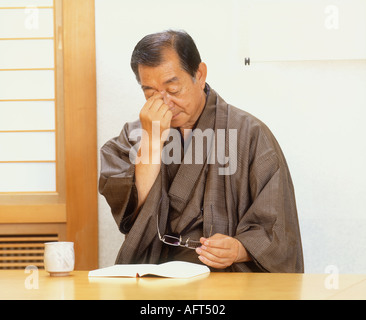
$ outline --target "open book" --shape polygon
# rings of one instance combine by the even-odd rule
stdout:
[[[172,261],[167,263],[159,264],[119,264],[112,266],[100,269],[94,270],[89,272],[89,277],[141,277],[149,275],[156,276],[172,278],[189,278],[211,272],[207,266],[203,265],[186,262],[178,261]]]

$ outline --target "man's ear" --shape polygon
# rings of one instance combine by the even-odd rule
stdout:
[[[207,65],[203,62],[201,62],[197,71],[196,76],[196,81],[198,81],[203,91],[204,89],[206,84],[207,72]]]

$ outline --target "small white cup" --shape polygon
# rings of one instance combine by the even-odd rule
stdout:
[[[75,257],[74,252],[74,242],[45,242],[44,261],[44,266],[46,271],[50,273],[51,276],[68,276],[70,272],[74,270]]]

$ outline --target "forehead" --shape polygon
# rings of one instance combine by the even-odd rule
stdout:
[[[186,72],[182,69],[178,55],[172,50],[167,50],[167,52],[163,54],[163,62],[159,66],[153,67],[143,65],[139,65],[139,75],[142,88],[143,87],[153,87],[178,83],[184,80]]]

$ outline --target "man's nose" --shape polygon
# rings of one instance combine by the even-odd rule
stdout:
[[[162,95],[164,103],[170,107],[174,107],[174,104],[172,100],[171,101],[171,97],[166,91],[162,91],[160,92]]]

